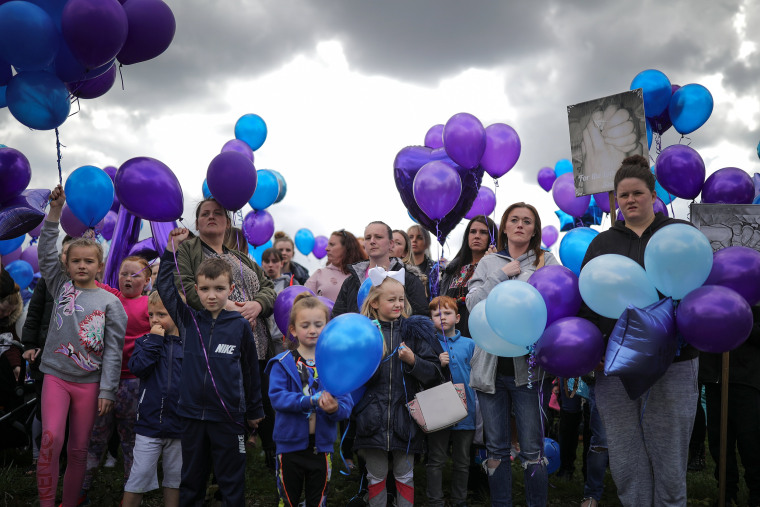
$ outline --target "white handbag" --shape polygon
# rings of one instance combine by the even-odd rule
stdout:
[[[412,417],[424,432],[428,433],[452,426],[467,417],[467,399],[464,384],[454,384],[449,380],[437,386],[417,393],[414,400],[407,403],[407,407]]]

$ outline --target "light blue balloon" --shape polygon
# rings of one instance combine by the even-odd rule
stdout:
[[[271,239],[264,244],[258,247],[253,246],[249,242],[248,251],[249,249],[249,254],[260,266],[262,262],[262,255],[264,251],[273,246]]]
[[[649,69],[641,72],[634,78],[630,86],[630,90],[634,90],[639,88],[643,88],[643,96],[645,113],[646,117],[655,117],[662,113],[668,106],[671,96],[672,90],[670,81],[665,74],[658,70],[654,69]]]
[[[669,115],[674,128],[684,136],[696,130],[704,124],[710,116],[712,112],[714,104],[713,98],[710,92],[704,86],[697,84],[688,84],[678,89],[673,95],[669,104]]]
[[[370,278],[365,279],[357,293],[357,304],[360,311],[364,302],[370,291],[372,286],[372,282]]]
[[[315,239],[313,234],[308,228],[302,228],[297,231],[294,238],[294,242],[297,249],[304,255],[308,255],[314,249]]]
[[[22,289],[26,289],[32,281],[34,276],[34,272],[32,267],[29,262],[22,260],[17,260],[8,264],[5,268],[16,283]]]
[[[208,199],[208,198],[212,197],[212,195],[208,187],[207,181],[205,178],[202,185],[202,192],[204,199]]]
[[[585,265],[579,277],[579,289],[584,302],[595,312],[603,316],[617,320],[629,304],[641,309],[659,300],[657,291],[644,270],[636,261],[622,255],[614,254],[606,254],[594,258]]]
[[[278,203],[282,201],[285,197],[287,192],[287,184],[282,174],[277,171],[269,169],[269,171],[275,175],[278,181],[279,186],[278,195],[274,203]]]
[[[492,330],[488,323],[486,315],[486,300],[483,300],[476,304],[469,316],[468,324],[471,336],[478,346],[486,352],[502,357],[518,357],[528,354],[528,347],[515,345],[503,339]]]
[[[265,169],[257,170],[257,181],[254,193],[249,201],[249,205],[255,210],[264,210],[276,202],[279,192],[279,185],[276,175],[270,171]]]
[[[547,310],[545,302],[538,290],[526,282],[517,280],[508,280],[498,284],[489,294],[486,300],[486,315],[489,326],[501,337],[515,345],[527,347],[536,342],[545,329],[547,320]]]
[[[572,162],[568,159],[560,159],[555,165],[554,171],[556,178],[566,173],[572,173],[573,169]]]
[[[668,193],[659,183],[659,181],[655,180],[655,189],[657,197],[661,199],[666,205],[673,201],[676,197],[676,196]],[[651,167],[651,172],[656,176],[656,164]]]
[[[577,227],[567,232],[561,241],[559,251],[560,259],[563,265],[573,271],[577,276],[580,275],[582,263],[589,245],[594,237],[598,235],[598,231],[592,229],[587,227]]]
[[[93,227],[99,223],[110,210],[114,195],[114,185],[110,177],[105,171],[93,166],[82,166],[70,174],[66,181],[64,189],[67,202],[73,214],[87,227]]]
[[[266,124],[262,118],[255,114],[247,114],[240,117],[236,123],[235,128],[235,137],[249,145],[252,150],[255,151],[262,146],[266,139],[267,135],[267,128]]]
[[[25,240],[26,235],[21,235],[21,236],[7,240],[0,240],[0,255],[6,255],[13,252],[21,246]]]
[[[713,252],[709,241],[703,233],[691,225],[685,224],[673,224],[662,228],[655,233],[647,244],[644,255],[644,259],[647,275],[656,288],[663,294],[677,300],[681,299],[693,290],[702,286],[709,276],[713,263]]]
[[[17,121],[30,128],[38,130],[51,130],[63,124],[68,117],[70,110],[69,92],[63,82],[52,73],[44,71],[27,71],[16,74],[7,85],[6,94],[6,100],[10,111]]]

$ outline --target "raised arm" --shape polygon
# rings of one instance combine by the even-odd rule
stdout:
[[[184,228],[177,228],[170,232],[166,248],[162,256],[156,281],[156,286],[162,301],[169,314],[177,325],[183,322],[190,317],[190,311],[182,301],[176,285],[174,276],[176,268],[174,261],[174,250],[188,237],[189,231]]]

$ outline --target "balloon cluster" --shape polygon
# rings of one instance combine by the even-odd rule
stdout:
[[[20,151],[7,147],[0,147],[0,240],[8,240],[23,236],[42,224],[45,214],[44,210],[50,194],[50,190],[25,190],[31,180],[31,167],[28,160]]]
[[[13,116],[22,124],[32,129],[49,130],[59,127],[69,117],[71,97],[90,99],[102,96],[113,86],[116,75],[116,60],[122,65],[129,65],[155,58],[166,50],[174,37],[176,25],[172,10],[162,0],[130,0],[121,2],[116,0],[16,0],[0,4],[0,107],[7,106]]]
[[[518,160],[521,149],[520,139],[513,127],[502,123],[496,123],[484,128],[481,122],[474,116],[468,113],[457,113],[445,123],[431,127],[425,137],[425,146],[409,146],[399,151],[394,162],[394,179],[402,200],[413,220],[435,234],[441,243],[462,218],[492,213],[495,206],[495,196],[491,190],[481,186],[483,173],[487,172],[492,178],[499,178],[508,172]]]

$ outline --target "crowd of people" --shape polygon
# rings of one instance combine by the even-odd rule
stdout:
[[[403,232],[377,220],[369,223],[359,238],[342,229],[330,234],[326,266],[311,273],[293,260],[294,242],[280,231],[258,265],[248,255],[244,235],[231,226],[230,213],[211,197],[196,207],[196,236],[183,227],[172,231],[159,263],[131,256],[122,261],[116,288],[98,281],[103,267],[103,248],[94,240],[67,237],[57,250],[58,224],[65,196],[60,186],[54,190],[39,242],[40,282],[35,287],[20,337],[15,329],[23,302],[7,272],[0,273],[0,330],[24,346],[1,349],[0,366],[23,382],[23,360],[28,361],[38,397],[34,458],[40,506],[56,506],[60,454],[67,449],[62,506],[83,505],[114,428],[121,443],[124,471],[123,506],[139,506],[144,493],[158,488],[157,464],[161,456],[165,505],[201,505],[211,476],[226,506],[245,506],[246,450],[254,437],[259,439],[267,466],[276,477],[281,505],[331,505],[329,487],[334,449],[341,433],[346,461],[363,476],[359,501],[371,506],[415,504],[414,456],[425,454],[426,491],[416,496],[430,506],[466,506],[475,447],[485,448],[482,463],[492,506],[512,505],[512,463],[520,463],[527,506],[547,505],[549,490],[544,438],[548,427],[545,416],[553,388],[560,401],[560,478],[572,478],[582,407],[588,408],[583,507],[595,507],[600,501],[608,465],[622,505],[685,506],[690,443],[699,396],[700,362],[697,351],[684,344],[665,374],[643,397],[631,401],[618,378],[604,375],[602,363],[585,377],[583,399],[565,389],[565,379],[552,379],[532,363],[528,354],[506,359],[480,349],[470,335],[469,314],[501,281],[526,280],[537,270],[560,261],[541,246],[541,219],[535,207],[521,201],[506,208],[498,224],[481,215],[468,222],[459,252],[443,266],[430,258],[431,235],[417,224]],[[373,320],[383,336],[383,359],[359,396],[330,394],[321,383],[314,355],[320,334],[330,319],[351,311]],[[741,355],[732,361],[727,499],[737,500],[739,476],[734,447],[740,452],[751,505],[760,505],[760,356],[757,324]],[[610,252],[626,256],[643,265],[644,247],[655,232],[676,220],[654,213],[655,183],[646,158],[636,156],[625,159],[613,182],[624,219],[592,240],[583,263]],[[468,414],[454,425],[428,434],[413,420],[406,405],[418,392],[448,381],[464,386]],[[715,357],[703,355],[702,381],[706,383],[708,448],[718,462],[720,395]],[[311,289],[295,298],[284,337],[272,317],[276,294],[294,284]],[[579,315],[593,321],[607,338],[614,322],[583,306]],[[450,456],[452,463],[448,494],[444,490],[443,473]],[[372,286],[362,302],[356,296],[368,278]],[[332,311],[316,295],[334,301]]]

